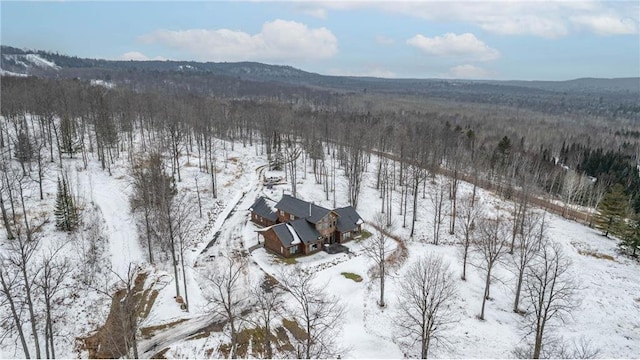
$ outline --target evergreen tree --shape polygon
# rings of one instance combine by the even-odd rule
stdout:
[[[76,133],[75,122],[71,120],[68,116],[63,116],[60,120],[61,144],[60,143],[61,148],[60,151],[68,154],[72,157],[79,149],[78,141],[76,138]]]
[[[78,217],[76,209],[66,181],[63,176],[62,180],[58,177],[58,188],[55,208],[54,213],[56,220],[56,229],[63,231],[71,231],[75,229],[78,224]]]
[[[622,250],[625,251],[635,257],[637,256],[637,252],[640,247],[640,215],[635,215],[633,219],[630,221],[621,237],[622,241],[619,245]]]
[[[610,233],[617,236],[622,236],[625,230],[625,219],[628,214],[628,207],[629,197],[625,194],[624,187],[620,184],[616,184],[610,191],[606,193],[598,206],[598,211],[594,219],[595,224],[597,229],[603,231],[603,235],[607,237]]]

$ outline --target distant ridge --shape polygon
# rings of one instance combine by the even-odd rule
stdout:
[[[4,74],[24,74],[40,76],[59,76],[61,71],[66,70],[66,74],[83,74],[82,70],[90,74],[107,71],[126,72],[161,72],[195,74],[206,74],[257,82],[268,82],[324,89],[361,92],[366,90],[382,92],[421,93],[434,90],[441,91],[461,86],[475,89],[472,91],[481,93],[502,92],[516,93],[537,92],[614,93],[640,94],[640,77],[606,79],[602,78],[584,78],[562,81],[530,81],[512,80],[508,81],[484,80],[430,79],[389,79],[385,78],[323,75],[302,70],[287,65],[272,65],[255,62],[227,62],[165,61],[151,60],[145,61],[90,59],[74,57],[46,51],[21,49],[14,47],[2,45],[0,49],[0,67]]]

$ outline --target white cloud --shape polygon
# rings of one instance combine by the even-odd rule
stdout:
[[[498,59],[500,55],[499,51],[488,46],[474,35],[470,33],[457,34],[451,33],[447,33],[441,36],[437,36],[430,38],[423,36],[425,35],[418,34],[406,41],[409,45],[413,46],[427,54],[438,56],[446,56],[467,57],[475,59],[473,60],[485,61]]]
[[[362,70],[354,71],[334,68],[328,70],[328,75],[343,76],[370,77],[385,78],[394,78],[398,75],[394,72],[383,68],[377,67],[369,67]]]
[[[638,32],[638,24],[629,18],[623,19],[609,15],[585,15],[581,16],[574,16],[569,19],[576,27],[586,29],[598,34],[603,35],[634,34]]]
[[[306,25],[295,21],[278,20],[264,23],[261,32],[252,35],[245,32],[226,29],[209,30],[205,29],[195,29],[175,31],[167,30],[158,30],[150,34],[144,35],[139,38],[143,43],[158,43],[177,49],[189,52],[189,57],[195,57],[200,60],[217,61],[270,61],[277,62],[306,61],[330,58],[338,53],[338,41],[331,31],[323,27],[312,29]]]
[[[375,37],[375,39],[376,43],[380,45],[387,46],[391,45],[395,43],[395,39],[383,35],[379,35]]]
[[[556,38],[565,36],[576,30],[586,30],[601,34],[637,34],[640,20],[640,3],[636,1],[599,1],[591,0],[571,1],[557,0],[525,1],[513,0],[491,1],[448,1],[434,0],[412,1],[385,1],[329,1],[313,3],[316,7],[336,11],[343,11],[366,8],[377,9],[386,13],[393,13],[440,22],[461,22],[475,25],[488,32],[505,35],[531,35],[549,38]]]
[[[136,51],[133,51],[122,54],[119,58],[121,60],[132,60],[137,61],[158,60],[162,60],[160,61],[166,60],[166,58],[159,56],[152,58],[150,58],[144,54],[140,52]]]
[[[466,65],[461,65],[453,67],[449,70],[449,76],[458,79],[485,79],[490,77],[490,73],[484,69],[470,64],[464,64]]]
[[[328,14],[327,10],[323,8],[313,7],[308,7],[304,6],[306,7],[301,7],[300,11],[305,14],[312,17],[320,19],[326,19]]]

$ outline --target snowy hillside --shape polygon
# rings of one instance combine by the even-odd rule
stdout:
[[[259,195],[275,201],[292,190],[289,183],[266,188],[260,181],[269,162],[262,146],[215,140],[217,196],[213,198],[210,175],[200,169],[206,158],[185,146],[179,158],[181,181],[176,182],[176,191],[189,204],[187,216],[193,221],[193,232],[184,240],[183,265],[176,270],[178,283],[168,253],[151,265],[140,225],[142,218],[132,210],[133,181],[131,164],[126,154],[141,151],[141,140],[137,137],[124,147],[108,169],[103,169],[95,153],[86,153],[86,167],[82,158],[64,155],[63,168],[50,166],[43,180],[43,200],[39,196],[37,183],[30,182],[23,187],[25,206],[33,224],[39,226],[33,264],[41,264],[52,251],[67,260],[69,274],[57,298],[59,302],[54,308],[56,357],[88,357],[88,345],[83,347],[79,339],[90,337],[109,320],[112,299],[135,269],[142,275],[139,292],[150,298],[138,328],[139,357],[150,357],[161,352],[166,357],[192,358],[226,356],[229,326],[213,308],[211,279],[224,263],[224,258],[233,255],[247,263],[241,274],[238,305],[248,319],[256,313],[248,288],[265,280],[265,273],[282,282],[284,274],[298,266],[299,271],[316,273],[318,282],[327,293],[338,298],[346,309],[338,327],[333,329],[343,358],[398,358],[419,356],[420,347],[401,337],[394,321],[402,304],[398,296],[407,269],[419,259],[429,256],[441,256],[453,272],[457,291],[452,307],[455,320],[444,329],[442,344],[433,348],[429,356],[449,358],[512,358],[516,347],[524,345],[528,336],[523,327],[523,315],[513,312],[515,276],[509,269],[507,256],[496,266],[484,320],[478,319],[485,285],[479,253],[470,254],[466,281],[461,280],[462,266],[460,239],[447,233],[450,210],[445,206],[443,227],[439,245],[432,244],[434,209],[430,199],[440,185],[446,185],[449,180],[440,176],[427,180],[424,192],[418,195],[418,213],[415,234],[410,238],[410,215],[404,228],[400,187],[392,194],[392,217],[395,227],[390,231],[406,245],[406,261],[398,263],[389,274],[386,287],[387,306],[381,309],[376,302],[380,294],[377,279],[371,279],[373,264],[363,251],[373,239],[357,239],[345,244],[351,252],[332,255],[324,252],[286,262],[258,245],[258,227],[249,221],[248,209]],[[603,358],[633,358],[640,352],[640,264],[616,252],[617,241],[602,236],[595,230],[552,214],[543,214],[548,225],[547,236],[560,245],[571,262],[569,273],[578,287],[573,297],[576,305],[564,323],[550,323],[549,334],[569,344],[586,342]],[[349,205],[344,171],[336,161],[335,194],[316,182],[310,161],[303,161],[303,154],[296,170],[298,197],[330,209]],[[64,172],[67,177],[83,218],[79,230],[71,233],[56,230],[54,216],[58,180]],[[373,222],[382,207],[375,174],[378,158],[372,155],[365,171],[357,210],[366,222]],[[4,322],[0,354],[2,358],[24,357],[22,348],[10,320]],[[476,197],[489,214],[500,214],[508,219],[512,204],[480,189]],[[281,324],[290,316],[284,311],[273,318],[274,328],[282,329],[283,338],[294,339],[294,331]],[[2,237],[0,252],[7,259],[13,251],[12,242],[4,238],[5,228],[0,226]],[[245,347],[245,357],[259,357],[259,348],[255,345]],[[460,198],[472,194],[472,184],[460,183]],[[182,299],[187,293],[189,309],[185,312],[176,296],[177,285]],[[292,353],[283,345],[273,357],[291,357]],[[28,346],[34,348],[30,331],[25,324]],[[20,174],[20,166],[13,160],[11,174]],[[363,280],[358,282],[346,277],[344,273],[356,274]],[[284,296],[285,307],[294,305],[292,297]],[[376,230],[368,223],[364,228],[375,237]],[[531,307],[524,299],[522,308],[530,311]],[[243,326],[251,330],[250,321],[244,321]],[[399,251],[396,242],[390,252]],[[31,65],[40,61],[31,57]],[[56,66],[43,61],[42,66]]]
[[[53,62],[48,60],[37,54],[29,53],[24,54],[2,54],[2,59],[3,71],[7,72],[10,75],[15,73],[20,74],[31,74],[34,70],[39,71],[57,70],[61,68]]]

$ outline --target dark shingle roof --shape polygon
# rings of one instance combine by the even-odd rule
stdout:
[[[276,209],[282,210],[293,215],[298,218],[304,218],[308,221],[315,224],[329,213],[331,210],[322,207],[293,197],[289,195],[283,195],[282,199],[275,205]]]
[[[283,223],[272,226],[272,228],[277,236],[285,247],[291,246],[294,240],[293,236],[285,223]]]
[[[249,209],[251,211],[266,219],[270,220],[275,222],[277,219],[277,215],[266,202],[263,197],[259,197],[255,202]]]
[[[346,207],[333,210],[339,215],[336,226],[337,230],[341,232],[350,231],[356,229],[358,224],[362,224],[363,220],[352,206],[348,206]]]
[[[297,233],[302,242],[307,243],[314,242],[318,241],[321,236],[319,232],[306,220],[301,218],[302,219],[297,219],[289,223]]]
[[[282,244],[286,247],[303,243],[307,244],[309,243],[316,242],[321,239],[321,235],[317,232],[315,228],[304,219],[298,219],[289,223],[281,223],[271,227]]]

